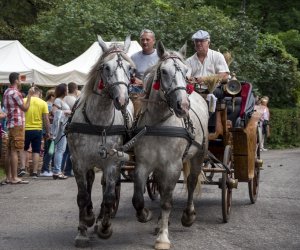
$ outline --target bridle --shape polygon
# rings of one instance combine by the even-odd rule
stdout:
[[[104,63],[101,64],[98,70],[100,73],[100,79],[98,83],[98,89],[103,91],[109,94],[110,98],[112,98],[113,94],[113,88],[120,85],[125,85],[127,89],[128,90],[132,77],[132,71],[128,74],[125,69],[124,67],[122,54],[120,53],[124,53],[124,51],[119,49],[115,49],[109,52],[108,52],[106,56],[105,57],[113,53],[117,53],[117,60],[116,58],[117,65],[113,71],[108,75],[106,79],[105,78],[103,73],[104,67]],[[124,72],[127,78],[129,83],[123,82],[116,82],[110,83],[111,78],[112,78],[118,69],[119,68],[121,68]],[[96,92],[94,93],[98,94],[100,93]]]
[[[155,81],[154,86],[156,85],[156,87],[154,87],[157,91],[159,88],[162,92],[167,103],[170,105],[171,97],[172,94],[179,90],[183,90],[186,91],[189,95],[187,88],[188,87],[181,86],[173,88],[172,88],[174,81],[175,83],[176,75],[177,73],[181,74],[187,83],[188,83],[187,79],[179,65],[178,62],[176,62],[177,59],[181,61],[182,62],[181,58],[177,56],[173,55],[172,55],[162,58],[161,61],[162,61],[158,68],[157,67],[156,77]],[[169,85],[165,91],[163,88],[160,88],[161,76],[161,72],[160,67],[162,63],[163,62],[170,59],[173,60],[173,64],[175,68],[175,72],[171,80]]]

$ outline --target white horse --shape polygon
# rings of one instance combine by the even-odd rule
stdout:
[[[81,97],[67,129],[68,140],[73,168],[78,188],[77,202],[79,209],[79,219],[78,234],[75,239],[75,245],[79,247],[83,247],[87,246],[89,239],[87,232],[87,228],[92,226],[95,221],[91,196],[92,187],[95,177],[94,166],[101,168],[103,172],[102,180],[103,190],[103,199],[99,216],[95,228],[99,236],[103,238],[109,238],[112,233],[111,223],[110,221],[116,200],[115,190],[119,180],[119,175],[121,161],[127,160],[126,154],[117,152],[117,149],[124,144],[124,137],[132,124],[133,106],[129,99],[128,92],[128,88],[131,78],[131,73],[134,68],[134,64],[126,54],[130,46],[131,40],[127,37],[123,46],[116,44],[112,44],[109,48],[99,35],[98,42],[103,51],[102,55],[89,73],[89,80],[84,89]]]
[[[155,249],[169,249],[171,244],[168,237],[168,221],[172,206],[172,199],[173,191],[183,168],[183,162],[189,161],[190,173],[187,179],[188,196],[187,205],[183,213],[181,221],[184,226],[191,226],[196,217],[193,202],[193,195],[208,147],[208,111],[207,104],[203,98],[195,92],[191,93],[192,87],[186,83],[186,77],[189,71],[183,59],[186,52],[186,46],[183,46],[179,53],[166,51],[162,43],[158,41],[157,50],[160,60],[151,70],[149,74],[146,78],[146,93],[149,97],[144,102],[137,126],[137,132],[142,128],[146,126],[147,130],[146,135],[140,138],[134,148],[136,163],[134,182],[134,193],[132,201],[135,208],[138,221],[142,222],[146,222],[150,220],[152,216],[150,211],[144,207],[144,199],[143,194],[146,181],[150,173],[153,172],[161,198],[161,215],[159,221],[159,230],[155,245]]]

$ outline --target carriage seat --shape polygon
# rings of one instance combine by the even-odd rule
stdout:
[[[241,82],[242,88],[240,93],[241,101],[241,106],[240,113],[236,120],[234,124],[234,127],[246,127],[246,126],[252,115],[254,111],[255,103],[255,98],[252,91],[252,84],[248,82]]]
[[[236,96],[227,96],[220,90],[214,94],[218,97],[218,101],[225,103],[227,108],[227,119],[232,122],[233,127],[244,127],[246,126],[254,111],[255,101],[252,91],[252,84],[247,82],[241,82],[242,88],[240,93]],[[212,113],[210,116],[208,126],[209,132],[211,133],[215,132],[216,120],[216,113]]]

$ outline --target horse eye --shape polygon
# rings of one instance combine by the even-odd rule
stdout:
[[[165,75],[167,74],[167,71],[164,69],[163,70],[162,68],[161,73]]]

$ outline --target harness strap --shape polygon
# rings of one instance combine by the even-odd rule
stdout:
[[[77,133],[93,135],[98,135],[102,136],[104,131],[107,136],[118,135],[123,135],[125,138],[127,135],[127,131],[124,125],[123,125],[101,126],[89,124],[79,123],[71,122],[73,123],[68,124],[67,131],[67,133]]]
[[[146,133],[143,135],[148,136],[155,136],[174,137],[178,137],[183,138],[192,143],[193,140],[190,136],[186,129],[181,127],[163,126],[164,127],[158,126],[146,126]],[[138,128],[134,129],[133,134],[135,135],[139,133],[144,127],[140,128]]]

